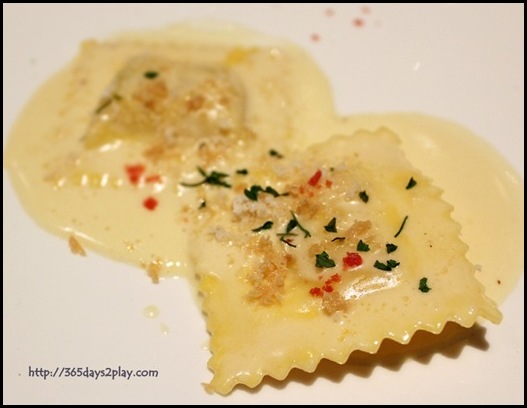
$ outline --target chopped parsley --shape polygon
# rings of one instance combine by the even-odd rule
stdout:
[[[406,184],[406,189],[408,190],[412,188],[417,185],[417,182],[412,178],[414,177],[411,177],[407,185]]]
[[[361,240],[360,239],[357,245],[357,251],[364,252],[368,252],[370,249],[369,245]]]
[[[263,225],[254,229],[251,230],[254,232],[259,232],[264,230],[268,230],[272,228],[273,224],[273,222],[271,221],[266,221]]]
[[[298,227],[304,234],[304,238],[312,237],[311,236],[310,232],[301,225],[295,215],[291,210],[292,218],[288,223],[286,227],[286,232],[277,234],[280,238],[281,241],[292,247],[296,247],[296,245],[292,244],[288,238],[298,234],[291,232],[294,228]]]
[[[236,169],[236,174],[243,175],[247,175],[249,173],[247,169],[238,169],[237,171]]]
[[[296,226],[303,232],[304,232],[304,238],[311,237],[311,236],[310,232],[301,225],[298,220],[295,214],[291,211],[292,216],[294,221],[296,222]]]
[[[249,188],[244,190],[244,195],[249,199],[253,201],[257,201],[258,199],[258,194],[259,192],[263,192],[272,195],[273,197],[286,196],[289,194],[287,193],[281,193],[283,194],[278,193],[275,189],[269,186],[268,185],[265,189],[258,185],[254,185]]]
[[[408,219],[408,216],[405,216],[399,229],[395,235],[394,234],[394,238],[397,238],[399,236],[403,229]]]
[[[269,155],[273,157],[275,157],[279,159],[283,158],[284,156],[276,150],[274,149],[270,149],[269,151]]]
[[[374,267],[381,270],[386,271],[391,271],[391,268],[387,265],[377,260],[376,260],[374,264]]]
[[[385,263],[379,262],[381,261],[376,260],[374,264],[374,267],[380,270],[387,271],[391,271],[392,269],[397,267],[400,263],[392,259],[393,260],[389,260]]]
[[[208,175],[205,170],[204,171],[201,167],[197,167],[198,171],[204,178],[200,181],[195,183],[191,183],[181,182],[180,184],[185,187],[195,187],[199,186],[203,184],[207,184],[219,186],[229,188],[232,186],[224,180],[229,175],[225,173],[213,171]]]
[[[386,262],[387,266],[393,269],[394,268],[395,268],[400,265],[400,262],[396,261],[392,259],[391,259]]]
[[[144,77],[148,79],[154,79],[160,74],[156,71],[149,70],[151,71],[147,71],[144,73]]]
[[[394,244],[391,243],[387,243],[386,245],[386,249],[388,254],[393,252],[397,250],[398,246]]]
[[[297,222],[294,220],[296,219],[291,219],[288,223],[286,227],[286,229],[284,233],[279,233],[277,234],[280,238],[281,241],[292,247],[296,247],[296,245],[295,245],[290,242],[290,237],[296,236],[298,234],[290,232],[297,226]]]
[[[419,284],[419,290],[424,293],[426,293],[430,291],[432,289],[428,286],[427,282],[427,278],[425,277],[424,277],[420,279]]]
[[[331,232],[335,233],[337,232],[336,223],[336,217],[333,217],[329,222],[328,224],[324,226],[324,228],[327,232]]]
[[[345,237],[336,237],[332,239],[331,242],[338,241],[346,240],[345,239]]]
[[[258,185],[254,185],[249,188],[244,190],[244,195],[249,199],[253,201],[257,201],[258,199],[258,192],[263,191],[262,187]]]
[[[266,193],[270,194],[274,197],[277,197],[281,195],[281,194],[276,191],[276,190],[269,186],[267,186],[264,191]]]
[[[365,203],[367,203],[369,201],[369,197],[367,193],[365,192],[367,191],[361,191],[359,194],[360,199]]]
[[[328,253],[325,250],[321,253],[316,255],[316,259],[315,266],[319,268],[331,268],[336,266],[335,262],[330,258]]]

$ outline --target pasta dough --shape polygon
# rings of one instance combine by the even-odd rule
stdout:
[[[207,315],[213,356],[208,364],[215,374],[211,384],[213,390],[225,395],[238,383],[253,387],[266,375],[283,380],[294,366],[312,373],[322,357],[343,364],[353,350],[375,353],[384,338],[407,344],[417,329],[439,334],[448,320],[470,328],[480,316],[497,323],[501,316],[494,303],[483,294],[483,289],[474,276],[474,267],[465,259],[466,245],[459,240],[460,226],[449,217],[452,207],[440,199],[441,191],[404,159],[395,135],[385,128],[374,133],[360,132],[349,137],[337,136],[300,154],[278,160],[262,157],[257,162],[262,166],[248,172],[254,175],[246,185],[233,187],[239,194],[208,188],[207,203],[192,237],[192,260],[200,279],[200,289],[204,296],[203,308]],[[267,186],[280,195],[266,193]],[[255,201],[251,191],[258,191]]]
[[[427,117],[396,115],[342,118],[335,115],[327,82],[314,63],[298,47],[234,31],[220,35],[177,27],[157,36],[84,43],[78,60],[44,87],[23,115],[7,148],[6,159],[18,191],[31,214],[52,232],[75,239],[76,244],[143,267],[154,283],[167,276],[198,276],[211,338],[212,390],[226,395],[239,383],[254,388],[266,374],[282,380],[294,366],[311,373],[323,357],[343,364],[354,349],[374,353],[386,337],[406,344],[418,329],[438,334],[449,320],[468,327],[480,316],[497,323],[501,317],[493,302],[486,298],[474,275],[474,267],[465,259],[466,245],[459,240],[460,226],[449,217],[452,207],[441,200],[441,192],[423,175],[407,163],[398,144],[398,137],[385,127],[373,132],[355,130],[386,125],[400,129],[409,153],[416,134],[426,129],[441,163],[447,163],[459,144],[444,145],[443,134],[467,136],[456,127]],[[488,192],[484,203],[500,212],[511,200],[498,201],[495,184],[490,190],[470,172],[457,167],[456,178],[468,180]],[[508,237],[503,221],[489,220],[487,228],[497,231],[496,237]],[[507,177],[509,196],[516,197],[515,184]],[[500,246],[500,259],[506,259],[512,249]],[[473,197],[463,197],[465,205],[478,204]],[[460,182],[450,177],[446,187],[459,186]],[[323,143],[304,149],[315,140]],[[479,169],[488,164],[480,157]]]

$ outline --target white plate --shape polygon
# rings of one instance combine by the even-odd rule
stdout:
[[[361,368],[327,364],[315,375],[296,374],[282,384],[270,381],[255,391],[237,390],[227,398],[205,393],[200,383],[209,381],[206,325],[184,281],[172,281],[152,286],[140,270],[90,254],[88,258],[72,257],[64,242],[42,231],[23,211],[4,172],[4,247],[4,362],[3,367],[4,403],[244,403],[419,403],[524,403],[524,330],[523,279],[502,307],[505,318],[500,326],[485,325],[486,332],[445,351],[391,365],[381,364]],[[81,40],[128,29],[160,26],[191,18],[204,18],[239,22],[272,35],[288,38],[308,49],[328,75],[335,90],[336,105],[341,113],[397,110],[425,112],[460,122],[492,143],[523,175],[524,93],[524,5],[469,6],[465,5],[365,5],[221,4],[170,4],[89,5],[85,4],[3,5],[3,140],[24,103],[43,80],[73,57]],[[158,378],[108,379],[29,377],[29,369],[64,367],[114,368],[120,366],[127,369],[156,369]],[[141,312],[149,304],[157,305],[161,312],[157,319],[146,319]],[[164,322],[171,332],[164,336],[159,327]],[[312,41],[312,34],[319,35],[319,42]],[[354,20],[361,19],[363,25],[358,28]]]

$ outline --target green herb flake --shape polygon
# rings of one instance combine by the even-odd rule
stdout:
[[[345,240],[345,237],[336,237],[332,239],[331,242],[340,241]]]
[[[383,263],[377,260],[375,261],[374,266],[376,268],[385,271],[390,271],[400,265],[400,262],[391,259],[384,263]]]
[[[365,192],[367,191],[361,191],[359,194],[360,199],[365,203],[367,203],[369,201],[369,197],[367,193]]]
[[[258,185],[254,185],[249,188],[244,190],[244,195],[249,199],[253,201],[257,201],[258,199],[258,192],[263,191],[262,187]]]
[[[292,219],[287,223],[286,229],[284,233],[278,233],[277,236],[279,236],[281,241],[292,247],[297,247],[294,245],[286,238],[296,236],[298,235],[295,233],[291,232],[294,228],[298,227],[304,234],[304,238],[312,237],[311,236],[310,232],[301,225],[295,215],[291,210]]]
[[[247,169],[238,169],[237,171],[236,169],[236,174],[243,175],[247,175],[249,173]]]
[[[383,263],[377,260],[376,260],[374,264],[374,267],[380,270],[386,271],[390,271],[393,269],[388,265]]]
[[[284,156],[276,150],[274,149],[270,149],[269,152],[269,154],[271,157],[275,157],[279,159],[283,158]]]
[[[316,259],[315,266],[319,268],[331,268],[336,266],[335,262],[330,258],[328,253],[325,250],[321,253],[316,255]]]
[[[259,192],[263,192],[272,195],[273,197],[286,196],[290,194],[288,193],[279,193],[273,188],[269,186],[268,185],[265,189],[258,185],[254,185],[249,188],[244,190],[244,195],[249,199],[253,201],[257,201],[258,199],[258,194]]]
[[[276,190],[269,186],[267,186],[264,191],[266,193],[270,194],[274,197],[276,197],[280,196],[280,192],[279,194]]]
[[[333,217],[329,222],[328,224],[324,226],[324,229],[328,232],[336,233],[337,232],[336,223],[336,217]]]
[[[292,216],[295,222],[296,222],[296,226],[303,232],[304,232],[304,238],[311,237],[311,236],[310,232],[301,225],[296,216],[294,213],[294,212],[291,211]]]
[[[206,201],[204,200],[202,200],[198,208],[199,209],[204,209],[206,206]]]
[[[425,277],[424,277],[420,279],[419,284],[419,290],[424,293],[426,293],[430,291],[432,289],[428,286],[427,282],[427,278]]]
[[[195,187],[199,186],[203,184],[207,184],[219,186],[229,188],[232,186],[224,180],[230,175],[221,172],[213,171],[209,174],[204,170],[200,167],[197,167],[199,173],[203,176],[203,180],[195,183],[191,183],[181,182],[180,184],[185,187]]]
[[[387,266],[391,268],[391,269],[395,268],[400,265],[400,262],[396,261],[392,259],[391,259],[386,262]]]
[[[357,251],[363,252],[367,252],[370,250],[370,246],[366,243],[361,240],[360,239],[357,245]]]
[[[259,232],[264,230],[268,230],[272,228],[273,224],[273,222],[271,221],[266,221],[263,225],[254,229],[251,230],[254,232]]]
[[[289,234],[298,224],[296,220],[297,219],[291,219],[288,223],[286,227],[286,234]],[[295,233],[294,235],[296,235]]]
[[[386,245],[386,249],[388,254],[393,252],[397,250],[398,246],[394,244],[391,243],[387,243]]]
[[[160,74],[156,71],[149,70],[151,71],[147,71],[144,73],[144,77],[148,79],[155,79]]]
[[[395,235],[394,234],[394,238],[397,238],[401,233],[408,219],[408,216],[405,216],[399,229]]]
[[[415,178],[411,177],[407,185],[406,186],[406,190],[408,190],[416,186],[417,184],[417,182],[413,179]]]
[[[286,227],[286,229],[284,233],[278,233],[277,236],[279,236],[281,241],[292,247],[296,247],[296,245],[295,245],[290,242],[290,237],[296,236],[297,234],[290,232],[297,226],[297,222],[295,219],[291,219],[288,223]]]

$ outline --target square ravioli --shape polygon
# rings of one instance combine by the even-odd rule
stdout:
[[[486,297],[482,286],[474,277],[475,267],[464,257],[468,247],[460,240],[460,226],[449,216],[453,208],[441,199],[441,190],[407,162],[399,146],[397,137],[386,128],[372,133],[363,131],[350,136],[336,136],[303,152],[292,152],[281,158],[255,154],[248,162],[248,175],[228,189],[205,185],[201,194],[207,205],[200,209],[194,229],[190,253],[203,297],[203,309],[207,316],[212,356],[208,364],[214,375],[209,387],[216,392],[227,395],[238,383],[255,388],[266,375],[282,380],[293,367],[313,373],[322,357],[343,364],[355,349],[375,354],[385,338],[407,344],[418,329],[438,334],[449,320],[469,328],[479,316],[498,324],[502,317],[493,301]]]

